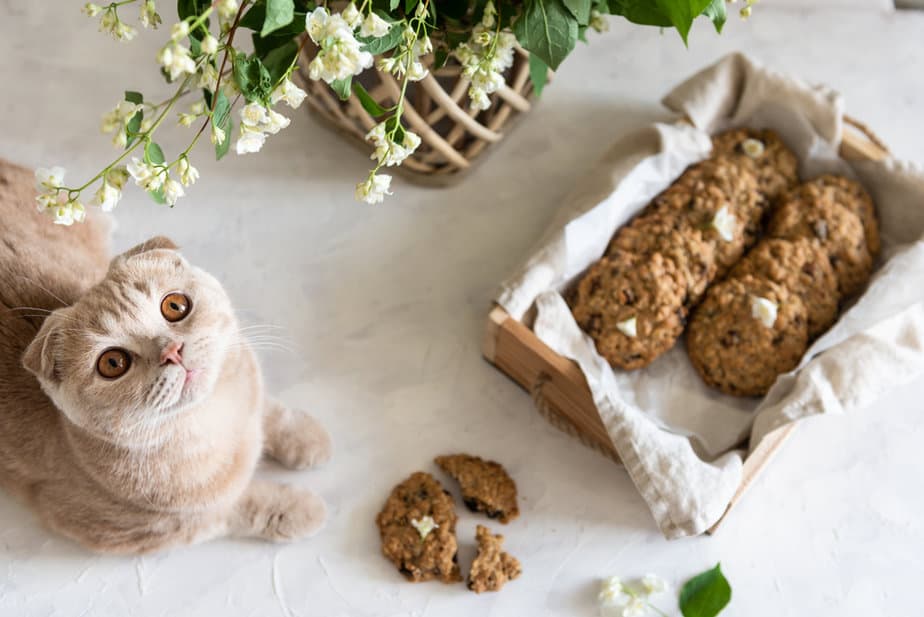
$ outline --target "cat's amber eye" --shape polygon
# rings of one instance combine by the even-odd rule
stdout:
[[[161,302],[161,312],[164,318],[169,322],[179,322],[187,316],[191,308],[191,303],[189,299],[185,294],[178,292],[172,292],[164,297]]]
[[[111,348],[104,351],[100,356],[97,362],[97,371],[103,377],[109,379],[117,379],[126,373],[131,365],[131,356],[126,350],[119,348]]]

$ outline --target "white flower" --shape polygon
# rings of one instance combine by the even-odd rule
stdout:
[[[755,159],[760,157],[764,154],[765,148],[764,143],[758,139],[749,138],[742,141],[741,147],[744,153],[748,156]]]
[[[392,135],[387,133],[386,121],[375,126],[366,136],[366,140],[371,142],[376,148],[370,158],[377,160],[380,165],[390,166],[399,165],[414,152],[421,142],[420,137],[409,131],[405,131],[404,138],[400,144],[393,140]]]
[[[351,28],[340,14],[330,14],[324,7],[319,7],[306,16],[306,30],[311,38],[319,47],[318,53],[308,66],[309,77],[314,80],[322,80],[328,83],[356,75],[373,65],[373,57],[370,53],[363,51]]]
[[[143,106],[124,100],[118,103],[114,109],[103,116],[100,127],[103,133],[107,133],[114,132],[113,143],[116,147],[123,148],[127,145],[127,129],[128,125],[137,112],[141,110]]]
[[[628,337],[633,338],[637,336],[637,317],[632,317],[616,324],[617,329]]]
[[[156,8],[154,0],[144,0],[141,5],[140,20],[142,24],[145,28],[156,29],[162,22],[161,16],[156,12]]]
[[[262,148],[266,140],[266,134],[259,131],[246,130],[242,124],[242,130],[236,143],[236,153],[240,155],[259,152]]]
[[[186,21],[182,21],[173,25],[171,29],[171,38],[174,42],[178,42],[189,35],[189,25]]]
[[[589,26],[598,33],[601,33],[609,31],[610,26],[608,21],[605,16],[596,10],[592,10],[590,15]]]
[[[419,519],[411,519],[411,525],[419,532],[422,541],[426,539],[426,537],[435,529],[440,527],[431,516],[427,515],[418,520]]]
[[[767,328],[772,328],[777,318],[778,309],[778,305],[769,299],[757,296],[752,296],[751,303],[752,317],[760,321],[763,326]]]
[[[168,72],[171,81],[175,80],[183,74],[196,74],[196,66],[195,61],[189,56],[189,49],[173,41],[161,49],[157,56],[158,63]]]
[[[101,186],[94,195],[93,204],[99,207],[105,212],[113,210],[121,198],[121,191],[116,187],[104,180]]]
[[[218,0],[214,6],[219,15],[222,19],[229,20],[235,16],[239,8],[237,0]]]
[[[210,140],[212,144],[221,144],[225,142],[226,136],[225,131],[213,124],[212,124],[210,136]]]
[[[728,206],[724,206],[715,213],[711,225],[717,232],[722,239],[727,242],[733,241],[737,225],[737,220],[735,216],[729,212]]]
[[[254,102],[246,105],[241,109],[240,114],[242,125],[248,128],[257,129],[266,124],[268,120],[267,110],[262,104]]]
[[[486,28],[491,28],[495,25],[496,9],[493,1],[489,0],[485,5],[482,18],[481,24]]]
[[[628,597],[626,593],[622,582],[618,576],[612,576],[603,580],[598,595],[598,601],[601,607],[611,607],[621,605]]]
[[[359,33],[361,37],[367,37],[380,38],[384,36],[389,32],[391,25],[386,21],[373,12],[370,12],[362,23]]]
[[[276,134],[282,129],[290,125],[290,119],[271,109],[267,109],[267,122],[260,128],[270,134]]]
[[[200,47],[203,53],[210,55],[217,53],[219,45],[218,46],[218,41],[215,37],[208,33],[201,42]]]
[[[49,168],[37,168],[35,175],[39,189],[52,189],[62,185],[66,170],[62,167],[57,166]]]
[[[120,191],[122,190],[129,176],[127,169],[122,166],[111,168],[107,174],[106,173],[105,181]]]
[[[349,27],[354,30],[361,25],[363,19],[361,13],[358,11],[354,2],[350,2],[346,8],[340,14]]]
[[[131,161],[126,167],[127,171],[135,181],[136,185],[147,191],[155,191],[162,186],[165,172],[133,156]]]
[[[407,69],[407,76],[410,81],[419,81],[425,78],[429,71],[424,67],[422,63],[418,61],[410,62],[410,64]]]
[[[197,87],[206,89],[213,93],[218,85],[218,71],[214,65],[210,62],[203,62],[197,83]]]
[[[89,17],[95,17],[102,11],[102,7],[96,4],[92,3],[86,3],[82,9],[82,12]]]
[[[365,181],[357,184],[355,192],[355,198],[368,204],[372,205],[383,202],[385,195],[392,195],[389,190],[392,177],[387,174],[373,174]]]
[[[184,156],[178,161],[177,168],[180,175],[180,180],[183,186],[189,187],[195,183],[199,177],[199,173],[197,169],[190,164],[187,157]]]
[[[644,576],[641,581],[642,586],[648,595],[665,592],[668,588],[667,582],[655,574],[649,573]]]
[[[287,78],[272,92],[270,99],[274,104],[281,100],[287,104],[292,108],[298,108],[306,97],[306,93]]]
[[[622,617],[643,617],[647,611],[646,603],[641,599],[633,596],[625,605],[622,610]]]
[[[168,205],[174,206],[179,198],[185,195],[183,188],[180,183],[173,179],[167,179],[163,185],[164,198]]]
[[[47,211],[53,216],[54,224],[69,226],[76,222],[82,222],[85,218],[85,207],[80,202],[74,201],[69,201]]]
[[[472,81],[468,91],[472,109],[483,110],[490,108],[490,100],[489,96],[506,85],[503,73],[513,65],[516,40],[515,36],[509,31],[496,32],[483,22],[473,28],[469,41],[458,46],[454,54],[461,64],[463,74]],[[489,11],[486,5],[486,21],[493,23],[493,16],[488,20]]]

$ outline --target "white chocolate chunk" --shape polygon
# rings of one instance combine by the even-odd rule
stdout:
[[[752,316],[756,319],[761,322],[764,327],[769,328],[773,327],[777,318],[778,309],[778,305],[770,300],[759,296],[752,296],[751,309],[752,307]]]
[[[635,316],[631,318],[617,323],[616,326],[618,330],[627,336],[634,339],[637,335],[637,321]]]
[[[760,140],[749,138],[742,142],[741,147],[745,154],[752,158],[759,158],[765,153],[765,145]]]
[[[712,227],[715,228],[721,238],[726,242],[730,242],[734,239],[735,229],[737,225],[737,221],[735,216],[729,212],[727,204],[717,211],[711,223]]]

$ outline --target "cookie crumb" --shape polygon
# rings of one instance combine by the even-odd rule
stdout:
[[[502,550],[504,535],[493,535],[488,528],[478,524],[476,531],[476,540],[478,544],[478,553],[472,564],[468,579],[468,588],[476,593],[499,590],[509,581],[518,578],[522,572],[521,564],[518,560]]]

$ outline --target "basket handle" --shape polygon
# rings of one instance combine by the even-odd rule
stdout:
[[[558,430],[579,440],[583,445],[616,462],[621,464],[620,460],[615,453],[603,447],[595,441],[589,438],[569,419],[554,409],[543,392],[544,386],[551,381],[551,377],[545,372],[540,372],[529,390],[536,409],[543,418]]]
[[[872,143],[888,155],[892,155],[888,148],[884,143],[867,125],[853,117],[846,114],[844,114],[843,119],[845,123],[851,126],[862,134]]]

